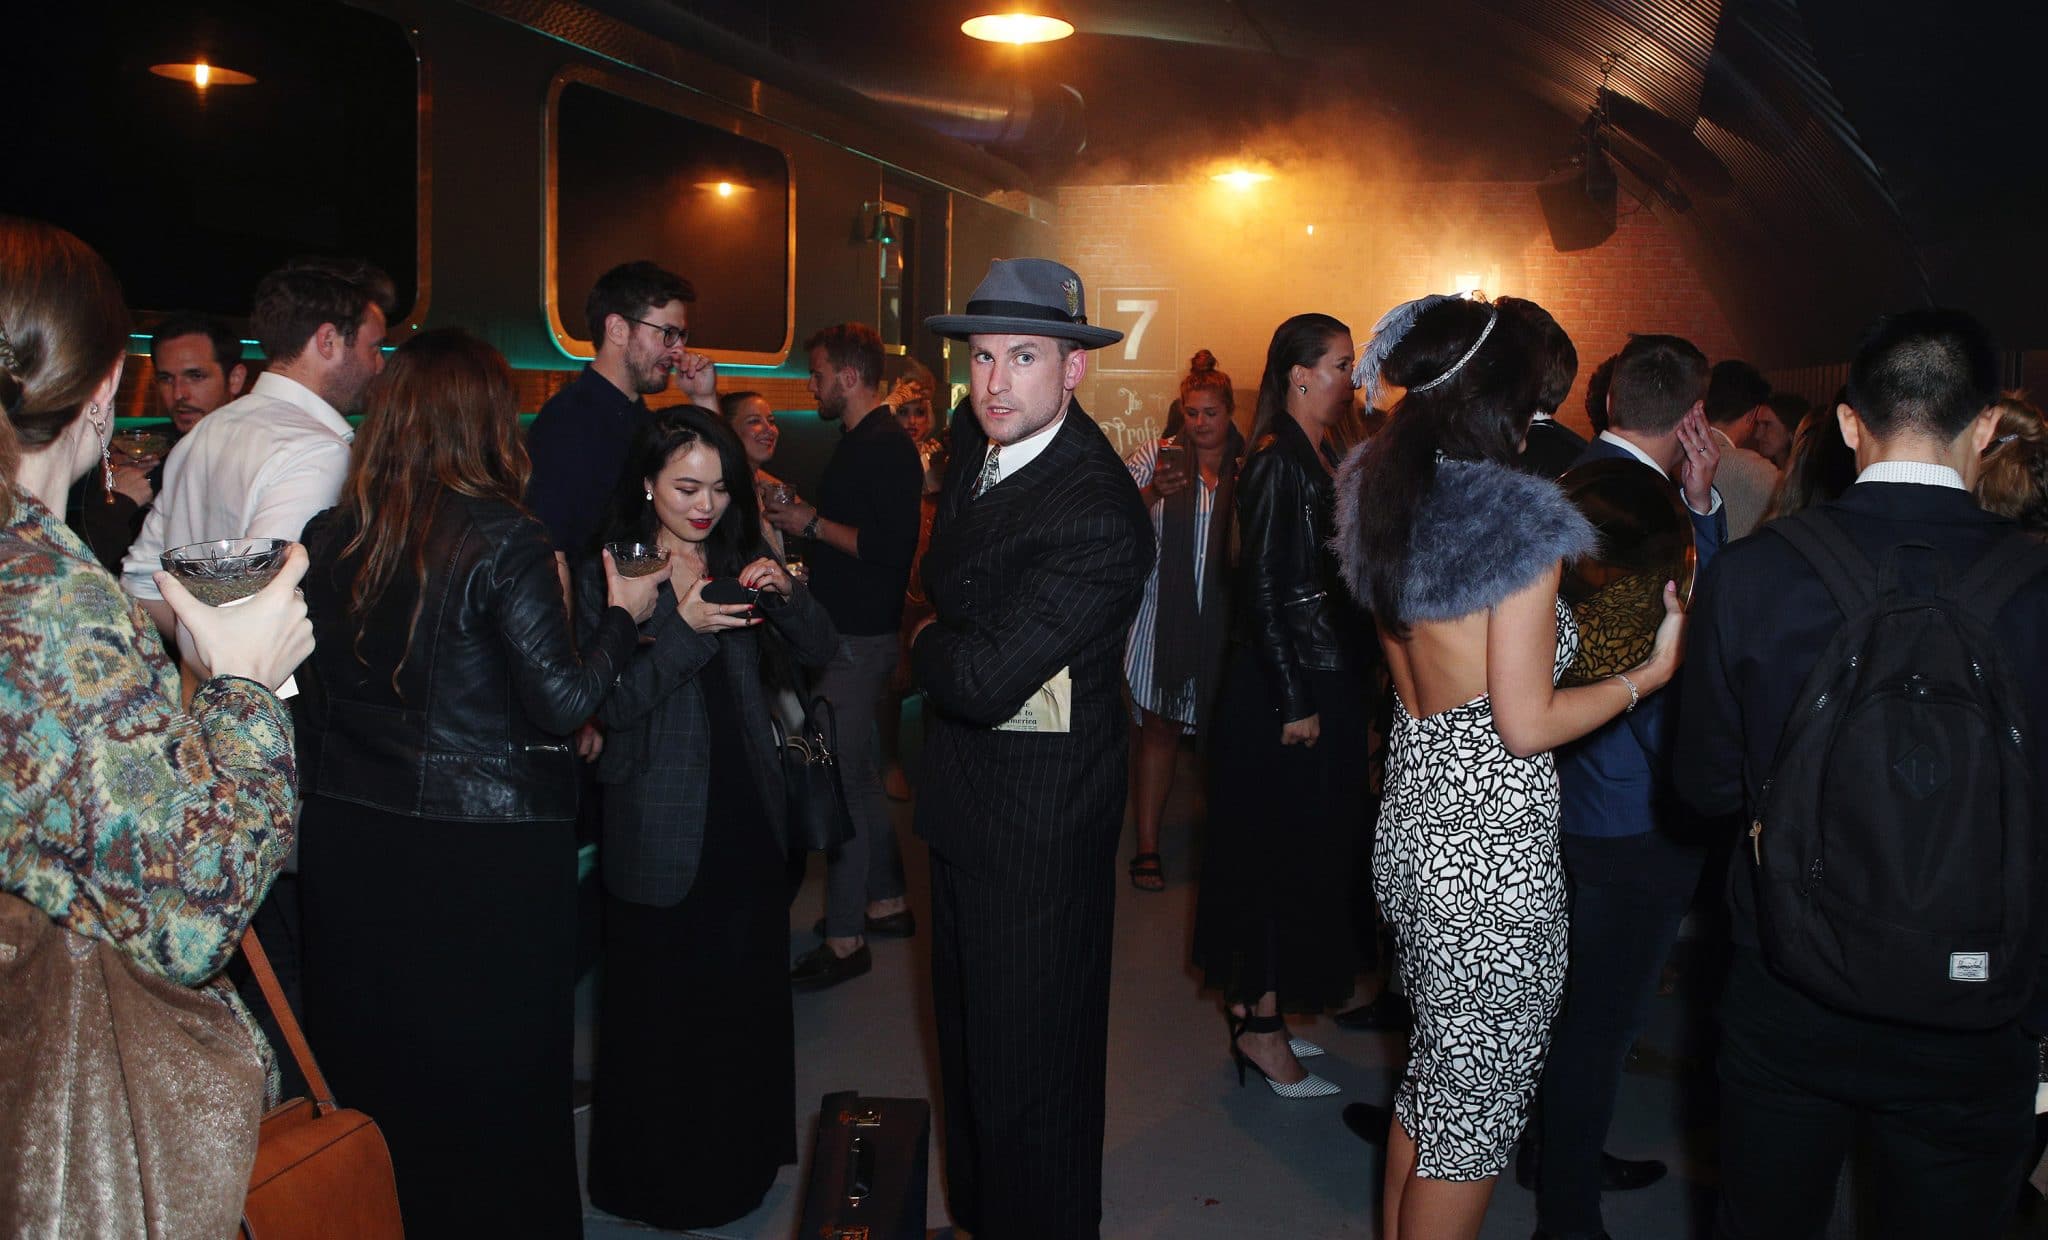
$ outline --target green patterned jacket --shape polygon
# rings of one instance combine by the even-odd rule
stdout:
[[[188,713],[179,710],[179,679],[147,617],[69,528],[32,496],[17,495],[13,520],[0,525],[0,889],[18,895],[78,934],[112,943],[145,968],[186,986],[206,985],[256,1030],[220,973],[293,843],[297,784],[293,731],[288,711],[270,691],[249,680],[217,676],[198,688]]]

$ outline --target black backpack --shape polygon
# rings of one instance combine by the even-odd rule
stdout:
[[[1992,1028],[2014,1018],[2031,997],[2040,960],[2039,868],[2031,735],[1993,625],[2014,590],[2048,565],[2048,548],[2017,532],[1995,545],[1951,589],[1945,563],[1926,542],[1893,547],[1880,573],[1825,510],[1806,510],[1765,527],[1790,542],[1814,567],[1846,619],[1809,675],[1787,723],[1743,851],[1754,866],[1762,951],[1773,972],[1812,998],[1850,1014],[1951,1030]],[[1913,556],[1926,556],[1933,588],[1906,585],[1900,570]]]

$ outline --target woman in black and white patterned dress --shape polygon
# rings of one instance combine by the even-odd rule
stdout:
[[[1671,679],[1683,623],[1674,592],[1666,592],[1667,617],[1649,662],[1624,674],[1581,688],[1557,689],[1554,681],[1576,651],[1577,633],[1558,595],[1562,562],[1593,551],[1595,534],[1554,483],[1512,469],[1534,405],[1538,378],[1535,343],[1523,320],[1477,300],[1426,298],[1389,312],[1360,360],[1358,378],[1370,394],[1380,377],[1407,390],[1386,431],[1353,454],[1339,475],[1337,543],[1347,583],[1375,615],[1397,698],[1374,858],[1375,892],[1399,942],[1401,973],[1414,1011],[1408,1067],[1396,1096],[1384,1199],[1384,1236],[1477,1236],[1493,1186],[1523,1125],[1563,987],[1567,934],[1565,886],[1558,846],[1559,793],[1549,750],[1608,721]]]

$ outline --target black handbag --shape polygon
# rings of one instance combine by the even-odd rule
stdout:
[[[830,700],[820,695],[809,702],[800,734],[787,736],[779,720],[771,720],[784,779],[788,838],[791,851],[831,851],[854,836],[854,825],[846,799],[836,749],[836,716]]]

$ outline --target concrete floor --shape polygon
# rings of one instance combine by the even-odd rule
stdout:
[[[1295,1031],[1329,1049],[1314,1070],[1345,1088],[1339,1097],[1302,1101],[1279,1100],[1255,1079],[1240,1090],[1229,1059],[1224,1021],[1214,995],[1202,993],[1187,963],[1194,908],[1192,828],[1200,813],[1193,759],[1184,755],[1162,842],[1169,890],[1148,895],[1121,884],[1116,916],[1103,1231],[1109,1237],[1241,1240],[1374,1235],[1379,1188],[1378,1152],[1351,1137],[1338,1116],[1347,1101],[1388,1102],[1404,1053],[1396,1037],[1346,1032],[1326,1020],[1296,1022]],[[926,855],[909,826],[909,806],[894,805],[921,933],[911,941],[875,940],[873,972],[827,992],[796,995],[797,1095],[802,1109],[827,1092],[850,1088],[874,1095],[934,1098],[937,1093],[928,995]],[[1637,1073],[1626,1080],[1611,1149],[1634,1157],[1664,1157],[1679,1170],[1661,1185],[1611,1201],[1607,1220],[1617,1240],[1676,1240],[1705,1233],[1687,1226],[1688,1204],[1708,1194],[1688,1165],[1676,1120],[1676,1088],[1660,1075]],[[725,1228],[689,1235],[781,1240],[794,1234],[814,1124],[810,1113],[799,1117],[800,1166],[784,1168],[760,1209]],[[1484,1234],[1485,1240],[1524,1240],[1534,1227],[1534,1198],[1509,1182],[1499,1190]],[[815,943],[810,927],[822,910],[823,862],[816,858],[790,914],[792,957]],[[589,1209],[585,1233],[593,1240],[665,1234]],[[935,1141],[928,1221],[934,1230],[947,1224]],[[1676,1027],[1675,1004],[1660,1002],[1656,1025]],[[588,1056],[588,996],[578,1054]]]
[[[1153,895],[1120,884],[1115,930],[1103,1234],[1113,1240],[1278,1240],[1377,1235],[1380,1152],[1352,1137],[1339,1118],[1346,1102],[1388,1103],[1405,1053],[1398,1037],[1345,1032],[1328,1019],[1294,1022],[1294,1032],[1328,1048],[1312,1069],[1343,1087],[1342,1095],[1303,1102],[1277,1099],[1256,1079],[1239,1088],[1228,1054],[1224,1020],[1214,995],[1202,993],[1187,963],[1195,903],[1193,826],[1201,815],[1192,756],[1183,755],[1162,845],[1169,888]],[[875,940],[873,972],[827,992],[795,996],[800,1166],[784,1167],[759,1210],[725,1227],[687,1235],[745,1240],[783,1240],[794,1235],[810,1153],[816,1099],[834,1090],[937,1099],[928,992],[926,849],[911,831],[909,805],[893,805],[921,934],[910,941]],[[1649,1189],[1607,1197],[1605,1219],[1614,1240],[1701,1240],[1709,1234],[1714,1185],[1708,1134],[1680,1118],[1698,1112],[1680,1084],[1710,1079],[1679,1057],[1688,1024],[1682,995],[1657,999],[1624,1081],[1607,1149],[1625,1157],[1665,1159],[1673,1174]],[[1534,1197],[1503,1178],[1481,1240],[1527,1240],[1535,1225]],[[823,862],[816,856],[790,915],[791,957],[816,943],[810,928],[823,909]],[[619,1240],[667,1234],[585,1207],[589,1240]],[[935,1237],[947,1235],[941,1160],[934,1140],[928,1214]],[[590,987],[586,981],[579,1032],[579,1075],[588,1076]],[[2016,1226],[2011,1237],[2048,1237],[2048,1218]],[[1828,1240],[1848,1240],[1855,1232],[1840,1218]],[[579,1158],[587,1135],[587,1113],[578,1119]],[[913,725],[904,738],[915,777]],[[1128,829],[1119,855],[1134,851]]]

